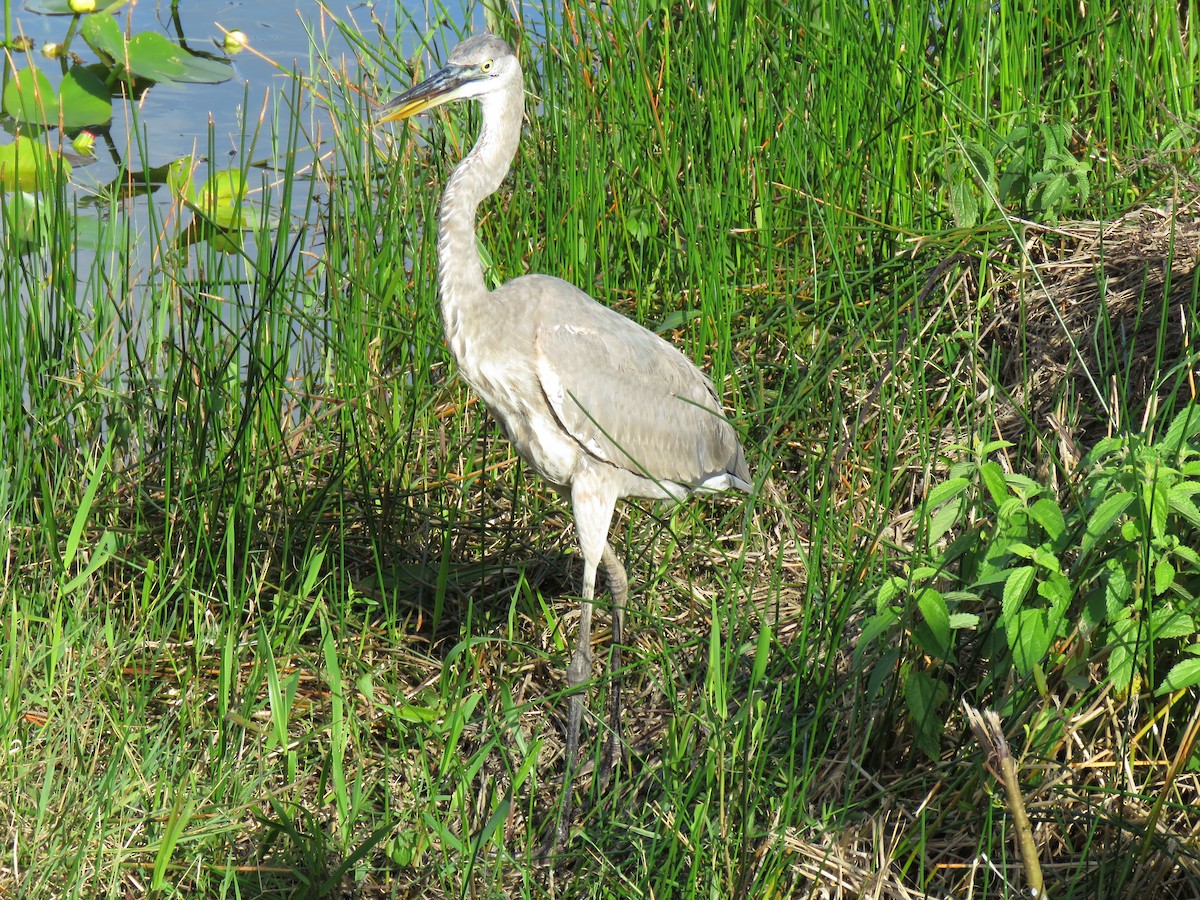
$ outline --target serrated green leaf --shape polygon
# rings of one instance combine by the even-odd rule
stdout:
[[[1099,540],[1107,536],[1113,524],[1125,511],[1134,499],[1133,495],[1127,492],[1120,492],[1105,499],[1089,517],[1085,535],[1081,544],[1081,555],[1085,556],[1095,545]]]
[[[1179,545],[1174,548],[1173,552],[1175,556],[1190,564],[1197,569],[1200,569],[1200,554],[1190,546]]]
[[[1055,175],[1050,178],[1038,189],[1033,190],[1031,199],[1028,205],[1032,209],[1040,210],[1044,212],[1051,211],[1057,208],[1069,193],[1070,183],[1065,175]]]
[[[980,620],[980,616],[970,613],[955,612],[950,614],[949,619],[949,624],[952,630],[973,629],[978,627]]]
[[[1033,549],[1031,560],[1039,567],[1051,573],[1060,574],[1063,570],[1056,554],[1043,545]]]
[[[994,503],[998,506],[1004,502],[1009,496],[1008,488],[1004,473],[999,464],[993,461],[987,461],[980,466],[979,470],[981,478]]]
[[[1005,478],[1006,486],[1023,500],[1028,501],[1040,495],[1044,490],[1043,486],[1033,479],[1019,473],[1006,473]]]
[[[1061,510],[1056,502],[1048,498],[1041,498],[1030,506],[1030,516],[1041,527],[1052,542],[1059,542],[1066,530],[1066,522]]]
[[[949,613],[944,597],[934,589],[928,588],[922,590],[918,599],[918,607],[933,639],[935,645],[924,648],[933,656],[939,659],[946,659],[950,652],[951,637]]]
[[[972,141],[968,141],[963,144],[963,149],[968,169],[971,173],[981,184],[993,187],[995,180],[995,165],[993,157],[983,145]]]
[[[885,607],[873,615],[868,617],[859,636],[856,649],[869,647],[871,643],[898,623],[899,619],[898,610],[894,607]]]
[[[1019,611],[1011,623],[1005,626],[1006,636],[1013,655],[1014,665],[1021,676],[1029,676],[1035,667],[1044,661],[1054,636],[1047,627],[1045,610],[1027,609]]]
[[[1163,607],[1153,611],[1150,617],[1150,630],[1154,640],[1177,639],[1196,635],[1195,621],[1191,616],[1184,612],[1168,607]]]
[[[973,184],[966,177],[956,177],[951,180],[949,187],[949,199],[951,214],[956,225],[961,228],[973,228],[979,220],[979,205]]]
[[[893,601],[907,590],[908,584],[906,580],[899,576],[891,576],[881,585],[876,595],[876,608],[877,612],[890,605]]]
[[[1176,414],[1166,432],[1156,444],[1173,452],[1177,452],[1200,433],[1200,404],[1190,402]]]
[[[1132,597],[1133,583],[1123,565],[1117,560],[1112,560],[1106,567],[1108,574],[1105,584],[1105,599],[1106,613],[1109,618],[1113,617],[1118,609],[1125,606]]]
[[[928,539],[932,542],[939,541],[945,534],[951,530],[958,521],[961,511],[961,505],[957,503],[948,503],[938,509],[929,522],[928,531]]]
[[[1108,676],[1115,689],[1120,692],[1127,691],[1132,682],[1136,661],[1136,655],[1140,624],[1131,617],[1123,620],[1115,622],[1109,636],[1110,653],[1108,671]]]
[[[1160,559],[1154,568],[1154,595],[1160,595],[1170,588],[1175,581],[1176,571],[1173,565],[1166,559]]]
[[[1160,539],[1165,538],[1167,531],[1167,519],[1170,506],[1167,486],[1163,480],[1155,480],[1149,487],[1149,491],[1143,493],[1144,502],[1148,505],[1147,511],[1151,526],[1153,537]]]
[[[1200,528],[1200,509],[1192,499],[1189,492],[1182,491],[1178,485],[1168,489],[1168,503],[1171,510],[1182,517],[1195,527]]]
[[[1174,665],[1169,671],[1156,691],[1156,695],[1160,695],[1174,691],[1192,687],[1200,683],[1200,658],[1183,659]]]
[[[1006,624],[1013,621],[1016,614],[1023,603],[1035,579],[1036,571],[1034,566],[1027,565],[1014,568],[1010,572],[1004,584],[1002,603],[1001,621]]]
[[[919,746],[926,755],[932,759],[937,759],[940,754],[940,739],[945,720],[937,710],[947,693],[945,685],[923,672],[910,672],[905,680],[904,691],[906,702],[915,727],[915,738]]]

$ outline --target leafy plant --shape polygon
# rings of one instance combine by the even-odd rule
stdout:
[[[945,148],[934,159],[946,159],[946,180],[951,213],[957,225],[970,228],[986,217],[986,211],[998,203],[1001,207],[1036,221],[1055,221],[1066,208],[1085,205],[1090,195],[1089,176],[1091,167],[1087,161],[1076,159],[1069,149],[1072,131],[1066,123],[1042,123],[1037,126],[1019,125],[989,147],[973,141]]]
[[[123,85],[127,94],[133,94],[135,81],[141,86],[154,82],[219,83],[233,77],[229,61],[195,54],[157,32],[141,32],[126,38],[117,19],[108,11],[120,3],[94,3],[92,12],[63,0],[38,4],[35,11],[51,14],[69,14],[74,17],[63,43],[43,45],[43,54],[59,61],[62,69],[61,82],[57,91],[46,73],[33,64],[19,70],[10,60],[2,98],[3,112],[21,124],[72,129],[106,124],[112,120],[114,89]],[[85,66],[71,51],[72,38],[78,33],[98,57],[98,61]],[[68,59],[77,60],[68,67]]]
[[[1002,638],[984,642],[991,675],[980,682],[980,690],[994,689],[1010,671],[1045,692],[1051,668],[1080,687],[1089,683],[1091,662],[1102,658],[1106,680],[1118,693],[1127,693],[1148,677],[1159,694],[1200,684],[1200,652],[1197,597],[1200,584],[1200,515],[1195,496],[1200,490],[1200,405],[1188,404],[1161,437],[1135,433],[1101,440],[1081,464],[1082,489],[1059,498],[1033,479],[1005,471],[992,456],[1009,446],[1000,441],[976,445],[970,459],[952,466],[948,478],[931,489],[921,509],[929,545],[937,546],[953,530],[962,531],[932,559],[886,581],[876,593],[875,613],[866,622],[857,653],[860,659],[875,644],[900,632],[909,639],[884,652],[868,677],[868,691],[877,692],[889,674],[898,671],[919,746],[935,757],[950,690],[945,670],[956,665],[955,650],[961,631],[974,630],[990,616]],[[1171,665],[1165,676],[1157,675],[1162,660]]]

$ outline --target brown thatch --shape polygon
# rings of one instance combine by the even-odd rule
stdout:
[[[1044,433],[1055,432],[1087,446],[1115,428],[1135,427],[1148,409],[1178,404],[1194,394],[1195,347],[1189,336],[1197,310],[1197,255],[1200,250],[1200,219],[1195,202],[1173,210],[1144,206],[1110,222],[1082,221],[1053,228],[1029,224],[1023,231],[1021,246],[1012,240],[998,250],[988,270],[992,277],[983,290],[994,298],[996,313],[984,341],[999,362],[998,373],[1008,400],[997,419],[1001,432],[1011,438],[1030,425]]]

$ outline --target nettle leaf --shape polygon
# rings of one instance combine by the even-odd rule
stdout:
[[[1040,525],[1052,542],[1056,543],[1064,536],[1066,529],[1066,523],[1062,512],[1057,503],[1048,498],[1040,498],[1030,508],[1030,516]]]
[[[980,616],[976,614],[957,612],[949,615],[949,622],[951,629],[956,630],[969,629],[973,629],[977,628],[980,622]]]
[[[1191,616],[1181,611],[1168,607],[1154,610],[1150,617],[1150,625],[1153,639],[1173,639],[1189,637],[1196,633],[1195,621]]]
[[[1161,595],[1173,585],[1176,575],[1176,570],[1169,560],[1164,558],[1159,560],[1154,569],[1154,595]]]
[[[1039,582],[1037,591],[1039,595],[1051,603],[1053,612],[1059,616],[1064,612],[1073,594],[1071,583],[1061,572],[1051,571],[1045,579]]]
[[[1188,546],[1178,545],[1173,550],[1174,555],[1195,567],[1200,570],[1200,553]]]
[[[1159,441],[1159,445],[1171,450],[1179,450],[1190,440],[1200,433],[1200,404],[1193,402],[1186,405],[1173,419],[1166,433]]]
[[[947,659],[950,653],[951,636],[949,612],[944,597],[937,591],[931,588],[922,590],[918,599],[918,605],[928,632],[929,642],[921,641],[926,652],[938,659]]]
[[[1109,678],[1115,689],[1120,692],[1125,692],[1132,682],[1135,666],[1139,622],[1131,618],[1114,623],[1109,642],[1111,649],[1108,670]]]
[[[1034,566],[1027,565],[1013,568],[1004,583],[1001,619],[1006,626],[1013,621],[1015,615],[1023,603],[1035,579],[1036,571]]]
[[[979,204],[974,186],[968,178],[960,176],[951,179],[949,187],[949,202],[952,217],[956,226],[968,229],[972,228],[977,224],[979,217]]]
[[[1021,675],[1028,676],[1046,657],[1054,636],[1053,632],[1048,626],[1046,610],[1038,609],[1020,610],[1011,624],[1006,626],[1006,634],[1016,668]]]
[[[998,506],[1008,499],[1009,493],[1004,473],[999,464],[993,461],[989,461],[982,464],[979,469],[981,478],[994,503]]]
[[[1171,510],[1182,517],[1195,527],[1200,528],[1200,510],[1191,496],[1200,485],[1185,482],[1184,484],[1172,486],[1168,491],[1167,497],[1169,506]]]
[[[1156,480],[1149,486],[1151,490],[1142,494],[1143,504],[1146,508],[1146,514],[1149,519],[1153,536],[1160,539],[1166,536],[1167,528],[1167,519],[1170,506],[1167,486],[1162,480]]]
[[[983,145],[972,141],[964,142],[963,148],[967,170],[982,184],[993,190],[996,178],[994,158]]]
[[[1081,545],[1081,555],[1086,555],[1095,545],[1098,541],[1106,536],[1114,523],[1125,511],[1134,500],[1134,496],[1127,492],[1121,492],[1113,495],[1104,500],[1091,515],[1088,520],[1086,532]]]
[[[866,648],[880,636],[895,626],[899,620],[899,610],[895,607],[885,607],[867,619],[859,636],[856,650]]]
[[[892,576],[881,585],[876,595],[876,611],[880,611],[889,605],[907,590],[908,582],[901,576]]]
[[[1009,473],[1004,476],[1007,487],[1022,499],[1029,500],[1043,493],[1044,488],[1033,479],[1019,473]]]
[[[1035,190],[1036,197],[1029,204],[1030,208],[1038,209],[1042,211],[1052,211],[1069,195],[1071,184],[1066,176],[1056,174],[1046,180],[1039,190]]]
[[[1184,659],[1175,664],[1167,674],[1157,689],[1155,693],[1159,695],[1192,687],[1200,683],[1200,658]]]
[[[948,694],[948,689],[944,684],[923,672],[915,671],[909,673],[904,684],[905,699],[916,730],[915,738],[918,745],[926,755],[932,759],[937,759],[940,754],[940,739],[944,725],[944,718],[939,712],[939,707]]]
[[[1119,609],[1126,606],[1132,597],[1133,587],[1133,582],[1121,561],[1116,558],[1105,563],[1108,574],[1105,584],[1105,602],[1106,614],[1109,618],[1113,618]]]
[[[934,509],[951,499],[960,495],[970,486],[970,480],[965,477],[955,477],[934,486],[927,495],[925,502],[926,510]]]

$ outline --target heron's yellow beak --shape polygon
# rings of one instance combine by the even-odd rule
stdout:
[[[478,74],[473,68],[451,65],[442,69],[429,78],[393,99],[379,110],[375,118],[376,125],[406,118],[443,104],[460,98],[462,89],[477,78]]]

